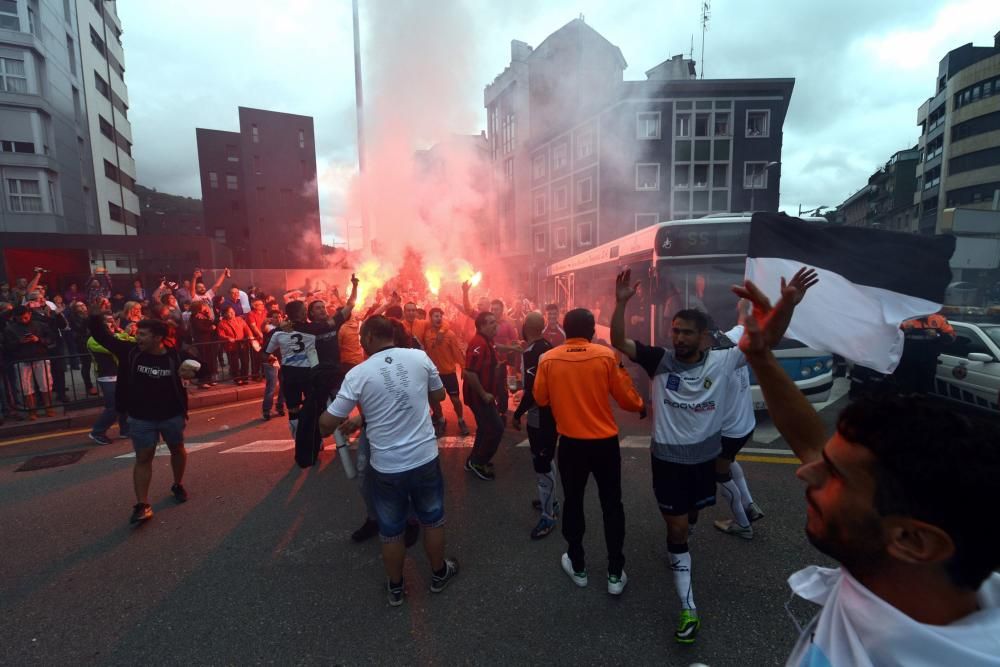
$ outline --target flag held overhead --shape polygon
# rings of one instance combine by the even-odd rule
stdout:
[[[804,265],[817,269],[820,281],[796,310],[786,335],[813,348],[833,352],[878,372],[891,373],[899,363],[904,340],[900,325],[904,320],[940,311],[951,276],[949,262],[955,247],[954,236],[927,236],[873,229],[805,222],[783,214],[755,213],[752,220],[745,276],[759,286],[772,301],[777,301],[781,277],[790,277]]]

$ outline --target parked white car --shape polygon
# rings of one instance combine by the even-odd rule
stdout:
[[[943,398],[993,412],[1000,412],[1000,324],[984,323],[967,323],[951,321],[956,335],[955,341],[947,344],[939,355],[935,383],[934,393]]]

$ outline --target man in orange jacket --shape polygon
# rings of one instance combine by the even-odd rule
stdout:
[[[444,387],[457,415],[459,429],[462,436],[470,435],[470,431],[465,421],[456,368],[464,364],[464,356],[455,333],[444,322],[443,309],[435,307],[429,311],[429,325],[423,332],[423,337],[419,342],[439,371]],[[444,434],[446,422],[440,402],[431,403],[432,417],[438,437]]]
[[[623,550],[625,527],[624,509],[621,500],[621,459],[617,426],[608,399],[609,393],[622,409],[635,412],[642,411],[643,402],[629,377],[610,348],[591,343],[595,330],[594,315],[587,309],[575,309],[566,314],[563,324],[567,341],[541,356],[533,388],[535,403],[551,408],[560,438],[558,446],[558,466],[564,492],[563,526],[561,531],[569,546],[561,559],[562,568],[577,586],[584,587],[588,582],[582,543],[585,530],[583,506],[585,486],[592,473],[598,487],[604,522],[605,539],[608,553],[608,593],[620,596],[627,582]]]

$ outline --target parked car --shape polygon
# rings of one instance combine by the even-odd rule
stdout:
[[[1000,324],[959,322],[951,321],[956,335],[954,342],[945,343],[939,356],[934,386],[934,394],[943,398],[981,409],[1000,413]]]

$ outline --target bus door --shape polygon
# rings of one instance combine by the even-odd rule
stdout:
[[[565,307],[567,311],[575,307],[575,273],[571,273],[555,277],[555,302]]]

